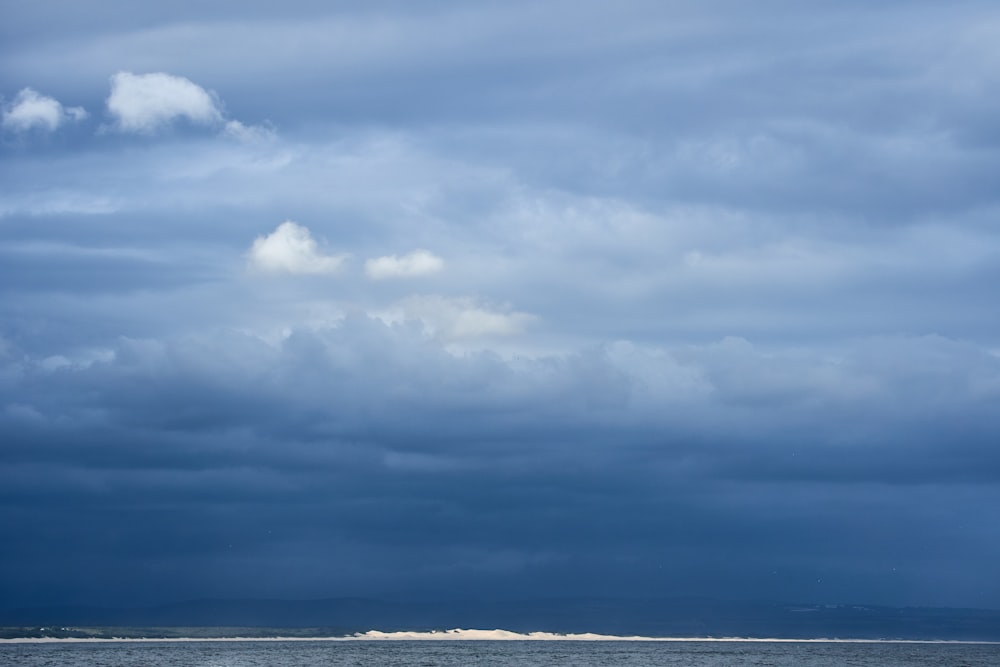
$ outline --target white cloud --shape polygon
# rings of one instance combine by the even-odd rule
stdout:
[[[195,124],[212,125],[222,122],[223,116],[215,96],[186,78],[165,73],[135,74],[128,72],[119,72],[111,77],[111,92],[107,100],[108,111],[115,117],[119,130],[130,132],[151,132],[179,118],[186,118]]]
[[[486,305],[468,297],[446,297],[438,295],[423,295],[410,297],[398,303],[391,313],[379,315],[384,321],[419,320],[429,333],[445,340],[464,340],[488,337],[519,335],[536,317],[527,313],[512,311],[507,307]]]
[[[367,260],[365,264],[365,273],[369,278],[377,280],[392,278],[406,278],[422,276],[440,271],[444,268],[444,261],[430,252],[422,249],[418,249],[406,255],[401,256],[393,255]]]
[[[347,255],[324,255],[319,252],[317,243],[307,228],[292,221],[286,221],[281,224],[269,235],[258,237],[253,243],[248,255],[251,266],[262,271],[307,274],[317,274],[332,273],[338,270],[347,259]]]
[[[80,121],[89,114],[81,107],[64,108],[59,101],[51,97],[45,96],[30,88],[24,88],[18,93],[13,102],[4,107],[2,124],[5,129],[16,131],[26,131],[36,127],[48,131],[54,131],[65,121]]]

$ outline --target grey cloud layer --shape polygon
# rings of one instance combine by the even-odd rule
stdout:
[[[254,585],[216,582],[218,594],[275,594],[296,544],[313,580],[353,590],[383,576],[396,587],[461,594],[465,586],[511,576],[527,583],[560,563],[589,579],[606,567],[629,589],[656,563],[671,565],[657,580],[671,591],[724,593],[714,561],[734,549],[742,555],[721,581],[745,577],[744,594],[767,595],[771,585],[795,595],[842,597],[839,585],[870,586],[871,600],[959,600],[963,594],[995,595],[975,576],[991,559],[988,533],[956,529],[968,502],[996,502],[995,402],[1000,394],[1000,361],[973,348],[934,338],[869,340],[826,352],[827,361],[788,353],[767,354],[740,340],[669,350],[639,348],[623,343],[564,356],[507,362],[487,352],[455,358],[417,330],[355,315],[333,329],[294,333],[278,344],[235,333],[165,341],[121,341],[111,350],[87,360],[31,359],[8,345],[3,372],[5,390],[21,389],[2,414],[3,429],[13,437],[4,454],[5,522],[72,504],[72,515],[112,520],[111,508],[127,502],[135,516],[117,524],[117,545],[138,555],[127,577],[180,549],[212,571],[251,561],[265,576]],[[20,546],[12,556],[43,559],[20,586],[40,586],[55,545],[79,539],[80,567],[93,567],[107,546],[100,535],[66,537],[63,521],[49,519],[44,541]],[[340,573],[340,555],[346,548],[393,569],[443,567],[431,581],[353,565]],[[206,523],[242,542],[237,556],[203,533]],[[832,575],[827,586],[802,587],[803,572]],[[963,565],[969,573],[932,576],[943,562]],[[611,565],[624,555],[640,564],[630,576]],[[58,592],[76,594],[86,584],[64,582]],[[207,581],[177,583],[193,595]],[[154,539],[143,519],[168,532]],[[897,565],[901,571],[891,583],[878,581]],[[216,519],[195,518],[207,509]]]
[[[0,165],[0,532],[20,536],[1,555],[0,598],[18,603],[100,600],[133,603],[189,596],[676,594],[901,604],[1000,605],[994,572],[1000,541],[981,519],[998,499],[1000,358],[995,288],[1000,276],[998,85],[994,31],[1000,16],[990,3],[709,3],[421,3],[292,3],[141,8],[131,3],[87,17],[21,6],[0,29],[0,85],[5,113]],[[72,123],[67,105],[80,105],[91,114]]]

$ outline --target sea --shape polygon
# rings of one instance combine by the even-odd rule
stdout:
[[[669,641],[660,642],[516,641],[343,641],[214,641],[182,642],[142,641],[94,643],[0,643],[0,666],[9,667],[337,667],[341,666],[432,667],[630,666],[681,666],[704,667],[732,666],[809,667],[876,665],[880,667],[913,666],[997,667],[1000,663],[1000,644],[896,643]]]

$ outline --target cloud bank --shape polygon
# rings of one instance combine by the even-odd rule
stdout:
[[[38,0],[6,10],[0,26],[0,88],[5,96],[0,183],[0,535],[0,599],[11,605],[87,602],[146,604],[184,597],[316,597],[707,596],[843,603],[1000,606],[1000,535],[982,520],[983,508],[1000,506],[1000,369],[996,287],[1000,282],[1000,145],[994,3],[764,3],[751,9],[693,3],[520,2],[350,3],[69,3]],[[59,99],[107,110],[106,127],[72,126]]]

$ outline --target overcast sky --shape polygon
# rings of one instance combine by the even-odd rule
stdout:
[[[198,597],[523,597],[557,595],[704,596],[798,601],[1000,607],[1000,307],[1000,10],[995,1],[919,2],[668,1],[174,2],[4,0],[0,12],[0,598],[5,605],[87,602],[135,605]]]

